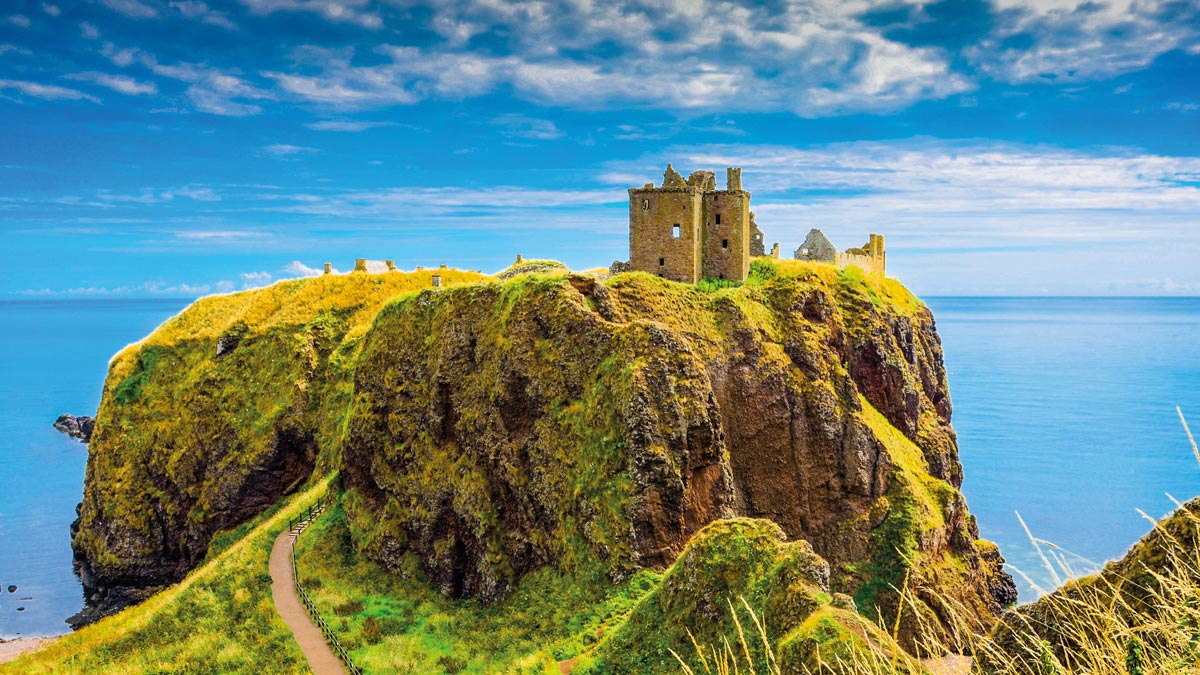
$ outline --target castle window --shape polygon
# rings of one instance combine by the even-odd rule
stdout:
[[[659,258],[659,264],[660,266],[664,266],[665,264],[665,258]]]
[[[722,249],[728,249],[728,239],[723,239],[722,242]]]
[[[722,214],[718,213],[715,216],[715,221],[716,225],[720,225],[721,223],[721,215]]]
[[[645,210],[649,210],[649,200],[647,199],[643,199],[642,202],[642,209]]]
[[[672,234],[673,238],[681,238],[681,225],[677,223],[673,225],[672,230]]]

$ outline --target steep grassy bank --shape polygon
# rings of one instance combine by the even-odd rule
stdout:
[[[117,675],[188,674],[299,675],[310,672],[299,649],[273,605],[267,563],[274,539],[287,523],[326,488],[324,480],[309,489],[280,503],[278,507],[233,531],[220,534],[207,561],[186,577],[143,603],[63,637],[46,648],[0,667],[0,674],[24,675],[41,674]]]
[[[613,585],[602,579],[572,577],[548,568],[524,577],[508,596],[494,603],[446,598],[417,568],[398,576],[355,552],[341,507],[316,521],[297,544],[299,576],[323,614],[340,632],[358,664],[371,674],[462,673],[484,675],[490,673],[559,673],[557,664],[583,653],[624,617],[641,597],[657,585],[659,574],[646,570]]]

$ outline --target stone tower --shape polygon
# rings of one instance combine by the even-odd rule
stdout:
[[[714,173],[707,171],[696,171],[685,180],[669,163],[660,188],[649,182],[643,188],[630,188],[630,265],[633,270],[646,272],[676,281],[695,283],[702,278],[744,280],[749,272],[750,248],[752,244],[749,207],[750,193],[742,189],[740,168],[727,168],[727,190],[717,190]]]

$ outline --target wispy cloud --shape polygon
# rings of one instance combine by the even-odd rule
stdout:
[[[25,56],[28,56],[32,54],[30,50],[18,47],[11,44],[0,44],[0,57],[8,53],[13,53]]]
[[[347,108],[414,103],[432,97],[457,99],[479,96],[507,87],[523,98],[540,103],[598,108],[637,104],[676,109],[740,111],[787,110],[806,116],[855,111],[889,111],[923,99],[945,97],[974,88],[972,81],[950,68],[950,55],[937,48],[908,46],[867,30],[855,17],[859,10],[835,3],[751,7],[713,1],[660,6],[653,10],[627,5],[581,3],[563,6],[549,13],[540,2],[493,3],[465,1],[430,6],[429,27],[441,34],[446,42],[422,48],[384,45],[375,50],[391,61],[361,66],[350,51],[309,48],[297,52],[297,69],[264,71],[284,91],[304,99]],[[506,48],[493,51],[463,48],[471,36],[486,32],[505,35]],[[604,50],[606,59],[580,58],[579,53]]]
[[[307,124],[305,126],[311,129],[321,131],[350,132],[358,132],[380,127],[393,126],[395,123],[387,122],[365,121],[339,120],[324,120]]]
[[[314,13],[330,21],[355,24],[370,29],[380,28],[384,23],[378,13],[366,9],[370,3],[366,0],[242,0],[242,4],[254,13],[265,14],[282,11]]]
[[[1054,2],[1039,0],[995,0],[997,27],[980,44],[967,50],[968,57],[984,72],[1010,82],[1049,81],[1077,81],[1103,78],[1144,68],[1162,54],[1192,44],[1199,36],[1200,8],[1194,4],[1149,0],[1142,2],[1091,2],[1084,0],[1061,0]]]
[[[227,13],[211,9],[203,0],[172,0],[169,6],[185,18],[199,20],[204,23],[231,30],[238,28],[228,17]]]
[[[83,72],[64,76],[68,79],[90,82],[127,95],[156,95],[158,91],[154,83],[138,81],[126,76],[109,74],[97,72]]]
[[[317,148],[287,144],[272,144],[262,148],[263,152],[269,155],[277,157],[293,157],[299,155],[310,154],[320,152]]]
[[[101,34],[98,28],[94,24],[85,21],[80,23],[80,31],[83,36],[88,39],[98,39]]]
[[[110,9],[127,17],[137,19],[149,19],[159,17],[159,11],[154,5],[138,0],[101,0],[101,3]]]
[[[7,90],[14,90],[24,95],[46,100],[85,100],[100,104],[100,99],[77,90],[54,85],[49,85],[33,82],[14,80],[0,80],[0,91]]]
[[[272,93],[256,86],[242,77],[239,72],[219,69],[203,64],[182,62],[171,64],[161,62],[153,53],[137,48],[119,48],[111,43],[105,43],[100,52],[116,65],[124,68],[139,63],[156,75],[188,84],[185,94],[194,109],[201,112],[233,117],[243,117],[262,113],[261,106],[250,101],[260,101],[274,98]]]
[[[523,115],[513,114],[506,114],[494,119],[493,123],[503,129],[505,134],[511,138],[521,138],[535,140],[551,140],[560,138],[566,135],[551,120],[535,118]]]
[[[90,286],[61,289],[42,288],[17,291],[18,295],[38,297],[132,297],[147,296],[196,297],[214,292],[213,284],[168,283],[156,281],[148,281],[138,284],[111,287],[99,286]]]
[[[293,260],[281,269],[281,273],[287,277],[309,277],[320,276],[324,274],[323,268],[311,267],[298,260]],[[330,273],[340,274],[340,271],[333,269]]]
[[[14,15],[10,15],[7,20],[11,24],[21,28],[28,28],[32,25],[30,19],[24,15],[16,14]]]
[[[58,17],[61,13],[61,9],[57,6],[49,3],[43,2],[41,5],[42,11],[46,14],[53,17]]]

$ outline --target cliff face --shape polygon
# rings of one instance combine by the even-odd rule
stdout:
[[[616,579],[637,566],[666,564],[680,553],[692,533],[715,518],[736,515],[773,519],[791,539],[805,539],[832,567],[831,589],[851,593],[866,612],[895,616],[895,592],[910,571],[909,585],[927,604],[909,618],[940,624],[935,593],[955,599],[983,627],[1016,595],[994,546],[980,541],[957,486],[961,479],[939,342],[930,313],[893,280],[868,280],[824,265],[759,264],[750,284],[713,293],[639,274],[622,275],[604,285],[583,277],[523,277],[507,283],[422,293],[386,306],[365,338],[341,465],[357,542],[370,555],[398,572],[414,558],[449,595],[494,598],[522,574],[547,564],[570,569],[600,564]]]
[[[214,532],[233,527],[264,510],[312,473],[319,460],[328,468],[349,393],[353,361],[363,333],[379,307],[396,294],[429,283],[428,275],[353,275],[284,282],[266,289],[201,299],[139,343],[126,348],[112,359],[90,447],[83,499],[72,531],[76,562],[89,607],[73,619],[76,625],[93,621],[178,580],[204,556]],[[450,272],[448,282],[480,279],[477,274]]]
[[[742,287],[711,290],[633,273],[602,282],[576,275],[522,275],[497,284],[478,275],[442,270],[447,289],[430,289],[429,273],[333,276],[278,284],[267,289],[203,299],[112,360],[92,443],[84,497],[73,543],[90,604],[103,613],[181,577],[204,556],[213,534],[256,515],[309,475],[340,468],[355,545],[398,574],[420,573],[454,597],[497,598],[526,572],[546,566],[617,580],[641,567],[666,568],[705,524],[734,515],[773,520],[790,541],[806,540],[829,567],[828,591],[852,594],[863,612],[895,617],[895,591],[906,580],[924,604],[905,614],[905,622],[943,623],[934,608],[948,595],[982,628],[1016,595],[994,546],[980,540],[957,487],[961,479],[939,342],[931,314],[898,283],[818,264],[760,261]]]

